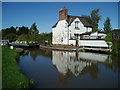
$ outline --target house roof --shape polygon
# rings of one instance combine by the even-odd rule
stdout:
[[[58,20],[56,24],[52,26],[52,28],[56,27],[57,23],[58,24]]]
[[[69,27],[73,21],[77,18],[79,18],[79,19],[83,24],[85,27],[92,27],[92,25],[83,17],[78,16],[74,16],[68,15],[67,18],[67,20],[66,20],[68,24]],[[54,25],[53,25],[52,29],[54,26],[55,28],[57,24],[59,20],[58,20],[56,24]]]

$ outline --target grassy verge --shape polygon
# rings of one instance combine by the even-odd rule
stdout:
[[[29,88],[29,81],[21,72],[18,66],[17,65],[16,59],[18,58],[18,54],[17,54],[16,50],[11,50],[7,47],[2,47],[2,88]]]

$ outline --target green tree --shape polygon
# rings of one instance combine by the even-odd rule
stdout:
[[[21,34],[20,36],[19,34],[18,40],[21,41],[29,41],[29,35],[27,34]]]
[[[111,31],[111,26],[110,19],[111,18],[107,17],[105,22],[104,23],[104,30],[106,34],[110,33]]]
[[[31,27],[30,28],[29,33],[30,35],[34,34],[38,34],[39,32],[39,30],[37,28],[36,23],[33,23]]]
[[[112,42],[113,37],[112,39],[112,33],[108,33],[106,37],[105,36],[105,41],[110,42]]]
[[[29,40],[32,41],[37,41],[37,34],[31,34],[33,35],[29,35]]]
[[[2,29],[2,39],[7,39],[11,41],[14,40],[16,40],[16,36],[17,38],[16,33],[16,28],[12,26],[12,27],[4,29]]]
[[[20,29],[17,31],[18,36],[19,35],[24,34],[28,34],[29,30],[28,27],[23,26],[18,28]]]
[[[98,23],[101,18],[101,17],[98,13],[100,9],[98,8],[99,9],[92,10],[91,14],[89,15],[91,16],[82,15],[82,17],[83,17],[92,25],[93,29],[93,31],[98,31]]]
[[[12,33],[5,35],[4,38],[5,39],[12,41],[15,41],[17,38],[16,34]]]
[[[97,31],[98,29],[98,23],[101,18],[101,17],[98,13],[100,9],[99,8],[94,10],[91,12],[91,18],[92,22],[91,22],[93,27],[93,31]]]

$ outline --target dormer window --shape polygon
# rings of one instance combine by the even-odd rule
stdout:
[[[78,23],[79,25],[79,21],[75,21],[75,29],[78,29],[79,31]]]

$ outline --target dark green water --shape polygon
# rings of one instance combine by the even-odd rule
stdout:
[[[35,49],[29,49],[29,53],[25,55],[22,55],[20,56],[18,64],[24,74],[29,78],[34,80],[35,82],[35,86],[34,84],[33,88],[118,88],[120,69],[120,66],[117,64],[120,63],[119,56],[110,55],[106,54],[102,54],[87,52],[78,52],[80,53],[72,52],[58,51],[54,51]]]

